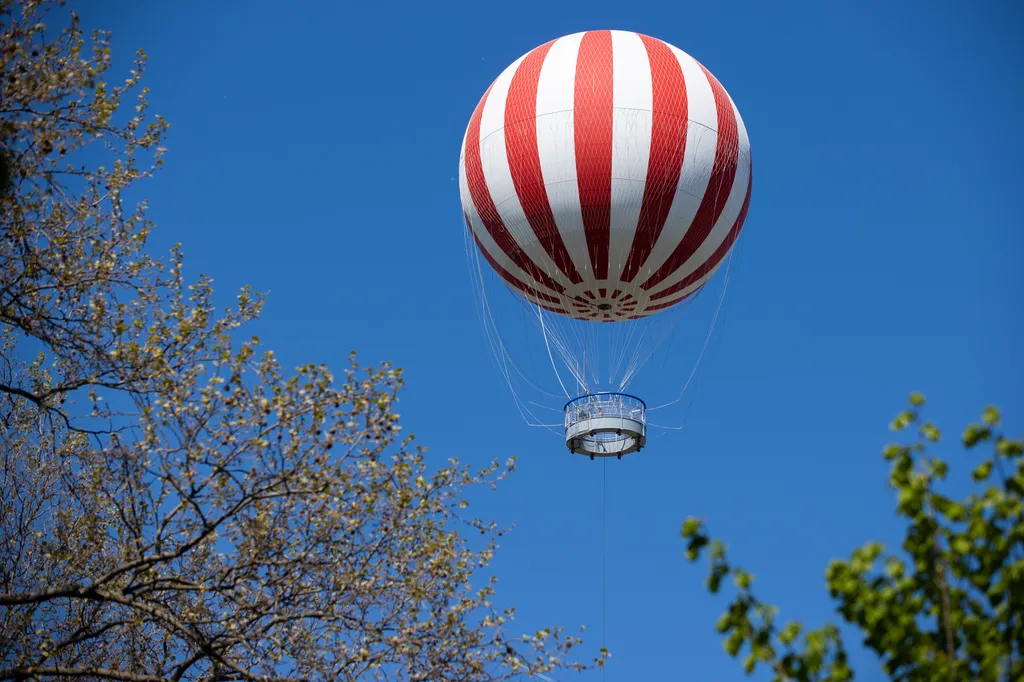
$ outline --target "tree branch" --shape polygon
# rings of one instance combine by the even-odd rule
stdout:
[[[59,676],[78,677],[95,677],[126,682],[168,682],[166,678],[149,675],[129,673],[102,668],[78,668],[58,666],[28,666],[24,667],[0,670],[0,680],[24,680],[36,677],[55,677]]]

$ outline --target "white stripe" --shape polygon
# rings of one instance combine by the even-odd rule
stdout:
[[[480,128],[480,139],[483,140],[504,130],[504,112],[509,86],[519,66],[528,55],[523,55],[507,67],[491,84],[485,105],[481,115]]]
[[[653,86],[649,58],[641,37],[633,32],[611,31],[613,68],[613,138],[612,149],[611,210],[608,278],[612,282],[617,282],[634,241],[642,205],[649,161],[653,121]]]
[[[571,287],[571,283],[553,262],[537,238],[527,218],[515,189],[508,158],[505,140],[504,119],[509,87],[519,65],[525,59],[525,55],[511,65],[495,80],[482,112],[480,135],[481,158],[484,176],[499,216],[513,238],[531,260],[547,275],[564,286]]]
[[[737,166],[735,178],[729,196],[718,220],[707,237],[689,259],[667,278],[647,292],[652,295],[671,286],[699,268],[714,252],[722,243],[732,228],[742,209],[751,177],[751,165],[748,157],[740,153],[737,157]],[[739,112],[730,98],[730,105],[737,121],[738,151],[749,150],[749,141],[745,127],[739,123]]]
[[[650,289],[648,293],[653,295],[677,283],[705,264],[708,259],[723,242],[735,223],[742,208],[750,180],[750,164],[740,156],[734,182],[728,199],[718,220],[705,240],[689,258],[667,278]]]
[[[540,165],[550,206],[560,234],[577,270],[586,282],[594,282],[580,206],[574,139],[574,91],[576,66],[579,49],[584,33],[580,32],[561,38],[554,42],[544,60],[539,77],[537,100],[537,136]]]
[[[549,289],[518,267],[504,251],[497,245],[484,224],[477,210],[469,189],[466,165],[460,162],[459,183],[460,193],[463,209],[469,217],[469,227],[479,240],[482,247],[493,259],[514,277],[523,283],[539,291],[558,297],[558,293]],[[526,296],[526,292],[516,292]]]
[[[692,295],[706,284],[728,260],[729,253],[726,253],[723,257],[712,269],[690,285],[666,298],[650,301],[649,306],[662,305],[668,303],[675,305],[679,303],[684,299]],[[670,305],[646,314],[654,314],[668,309],[673,306]]]
[[[633,282],[637,284],[642,283],[661,267],[682,240],[692,223],[706,191],[714,164],[717,142],[717,111],[711,85],[699,64],[691,57],[677,48],[667,45],[678,59],[683,75],[687,97],[688,122],[686,144],[682,166],[673,201],[663,228],[650,255]]]

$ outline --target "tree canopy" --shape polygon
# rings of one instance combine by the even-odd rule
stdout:
[[[148,682],[177,680],[494,680],[584,666],[566,657],[581,640],[554,626],[526,636],[513,632],[513,611],[493,604],[494,582],[477,576],[492,558],[500,528],[469,513],[469,490],[498,483],[515,466],[512,460],[477,468],[429,457],[401,429],[395,403],[404,379],[389,363],[363,367],[353,355],[338,378],[322,364],[287,370],[243,328],[260,314],[264,297],[245,288],[230,309],[217,310],[209,277],[186,281],[180,247],[161,260],[145,250],[152,224],[138,188],[163,165],[167,121],[150,112],[142,51],[123,81],[113,75],[109,33],[85,34],[78,17],[57,0],[0,0],[0,143],[10,184],[0,203],[0,680],[85,677]]]
[[[1024,679],[1024,444],[1001,433],[999,410],[989,406],[979,422],[970,424],[960,437],[964,452],[946,459],[932,452],[941,446],[941,431],[932,423],[922,419],[923,396],[912,394],[909,407],[895,418],[890,427],[901,434],[916,429],[915,437],[886,446],[882,456],[891,463],[889,482],[897,497],[896,513],[905,524],[904,541],[896,551],[874,541],[854,550],[849,559],[830,562],[825,573],[826,584],[841,619],[863,632],[863,644],[877,655],[888,678],[898,682],[1012,682]],[[736,592],[717,625],[728,654],[743,657],[743,666],[749,673],[766,664],[776,682],[844,681],[854,677],[839,629],[832,623],[810,631],[797,621],[778,622],[778,607],[764,603],[753,593],[753,575],[729,562],[724,543],[711,537],[703,521],[690,517],[681,527],[689,560],[696,561],[707,552],[711,568],[705,585],[712,594],[720,591],[730,576]],[[970,471],[970,480],[955,484],[972,488],[966,496],[957,499],[944,485],[951,470]],[[984,456],[978,453],[985,445],[992,450]]]

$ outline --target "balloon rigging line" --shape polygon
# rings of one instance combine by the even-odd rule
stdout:
[[[547,333],[542,314],[538,313],[538,318],[540,322],[549,360],[558,382],[567,398],[570,398],[568,391],[565,387],[554,361],[554,357],[552,355]]]
[[[582,370],[571,349],[568,337],[564,332],[558,336],[558,347],[563,362],[570,373],[581,383]],[[547,324],[546,329],[552,329],[552,324]],[[553,326],[558,329],[557,323]],[[555,320],[554,315],[550,319]]]
[[[730,278],[732,262],[731,256],[724,272],[723,285],[723,291],[717,303],[712,320],[697,360],[689,376],[683,386],[676,399],[653,408],[649,408],[648,412],[663,408],[679,402],[699,368],[706,351],[718,319],[724,301]]]
[[[668,331],[661,330],[660,337],[648,341],[646,345],[638,343],[628,370],[622,381],[622,391],[632,381],[635,376],[647,363],[659,349],[666,336],[670,336],[676,326],[680,311],[674,311],[677,313],[671,317],[673,321],[671,325],[668,325]],[[656,328],[654,323],[649,327],[645,327],[645,332],[649,329]],[[651,337],[656,335],[653,331]]]
[[[567,334],[557,325],[545,324],[544,319],[549,313],[539,306],[535,305],[528,301],[519,301],[525,309],[528,305],[531,309],[531,316],[536,316],[540,323],[539,328],[542,335],[544,335],[546,345],[550,339],[567,370],[578,379],[579,370],[573,354],[570,348],[570,344]],[[548,349],[549,357],[552,361],[550,347]],[[557,368],[552,364],[553,370],[558,374]],[[552,315],[550,319],[557,320],[556,316]],[[565,389],[562,383],[563,392]]]
[[[558,435],[554,425],[543,424],[533,412],[524,406],[524,402],[515,389],[509,369],[509,364],[523,380],[537,391],[554,397],[556,394],[549,393],[532,382],[523,373],[508,351],[501,336],[487,297],[486,286],[478,254],[471,250],[467,231],[466,236],[466,245],[471,265],[475,264],[478,278],[474,283],[474,292],[479,294],[478,301],[481,305],[480,318],[493,359],[497,364],[498,373],[505,379],[521,417],[528,426],[546,428]],[[497,352],[499,347],[501,352]],[[485,324],[489,321],[490,325]]]
[[[609,374],[609,385],[613,382],[615,376],[625,361],[629,348],[637,330],[640,326],[634,322],[630,327],[628,333],[624,331],[622,335],[628,337],[623,340],[621,348],[618,354],[618,359],[611,368]],[[623,389],[625,384],[620,382],[619,390]],[[644,332],[641,332],[641,343],[642,341]]]
[[[485,327],[485,331],[487,331],[489,336],[493,335],[497,340],[497,344],[501,349],[501,355],[506,358],[519,376],[529,385],[536,390],[552,397],[561,397],[557,394],[543,389],[527,377],[515,361],[501,337],[500,330],[494,318],[486,292],[481,265],[477,257],[476,262],[477,269],[480,276],[480,287],[482,299],[482,307],[487,313],[487,317],[490,323],[490,327]]]
[[[523,337],[526,338],[531,331],[530,327],[532,323],[532,310],[528,310],[526,305],[519,305],[520,314],[523,330]],[[530,364],[531,376],[537,376],[535,359],[533,357],[531,353],[528,357]]]
[[[626,366],[626,368],[620,381],[619,390],[622,391],[627,387],[638,369],[637,365],[637,355],[639,350],[642,346],[647,335],[649,327],[645,327],[641,333],[640,338],[634,348],[633,352],[630,353],[631,357],[629,362]],[[624,355],[623,359],[625,359],[625,352]]]
[[[530,400],[531,401],[526,401],[530,404],[541,409],[560,413],[564,412],[562,408],[557,408],[546,405]]]
[[[541,332],[544,337],[553,369],[566,397],[572,397],[565,388],[551,353],[550,346],[547,345],[550,337],[566,369],[579,382],[579,369],[569,349],[567,340],[557,334],[557,324],[553,330],[551,325],[544,322],[545,311],[537,306],[536,313],[540,323]]]

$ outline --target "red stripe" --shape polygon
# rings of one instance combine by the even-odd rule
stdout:
[[[554,41],[550,41],[532,51],[523,59],[511,81],[505,108],[504,131],[508,161],[514,186],[524,212],[538,240],[552,260],[572,283],[580,283],[582,278],[575,266],[559,232],[550,205],[542,173],[537,138],[536,109],[538,85],[542,65]]]
[[[694,219],[684,237],[663,265],[641,285],[646,291],[665,279],[688,260],[708,236],[720,216],[729,197],[737,170],[739,153],[737,123],[731,103],[724,89],[713,75],[700,65],[712,88],[717,111],[718,131],[715,157],[710,180]]]
[[[688,124],[688,102],[682,69],[674,53],[663,41],[641,35],[648,54],[653,88],[653,115],[649,162],[642,206],[634,239],[620,279],[625,282],[632,282],[650,254],[663,228],[673,202],[683,162]]]
[[[691,285],[716,267],[726,255],[738,237],[746,218],[752,190],[752,165],[751,174],[748,182],[748,186],[743,204],[735,222],[724,240],[710,257],[696,270],[679,282],[651,296],[651,300],[660,299],[682,290]],[[656,310],[679,302],[696,292],[692,292],[685,297],[667,304],[646,307],[648,311]]]
[[[611,31],[603,30],[584,33],[579,49],[574,86],[574,134],[576,165],[582,217],[594,278],[600,280],[607,279],[609,262],[613,113],[613,68]]]
[[[507,229],[497,211],[485,180],[480,153],[480,129],[483,110],[491,90],[489,87],[471,117],[466,141],[465,162],[469,190],[477,212],[489,233],[499,248],[520,268],[527,273],[537,282],[559,293],[563,292],[563,287],[545,274],[518,245]]]
[[[474,232],[473,236],[478,248],[490,266],[509,284],[515,288],[536,298],[553,303],[562,303],[561,299],[537,290],[520,281],[497,262],[483,246]],[[467,224],[469,224],[468,216],[466,216]]]

